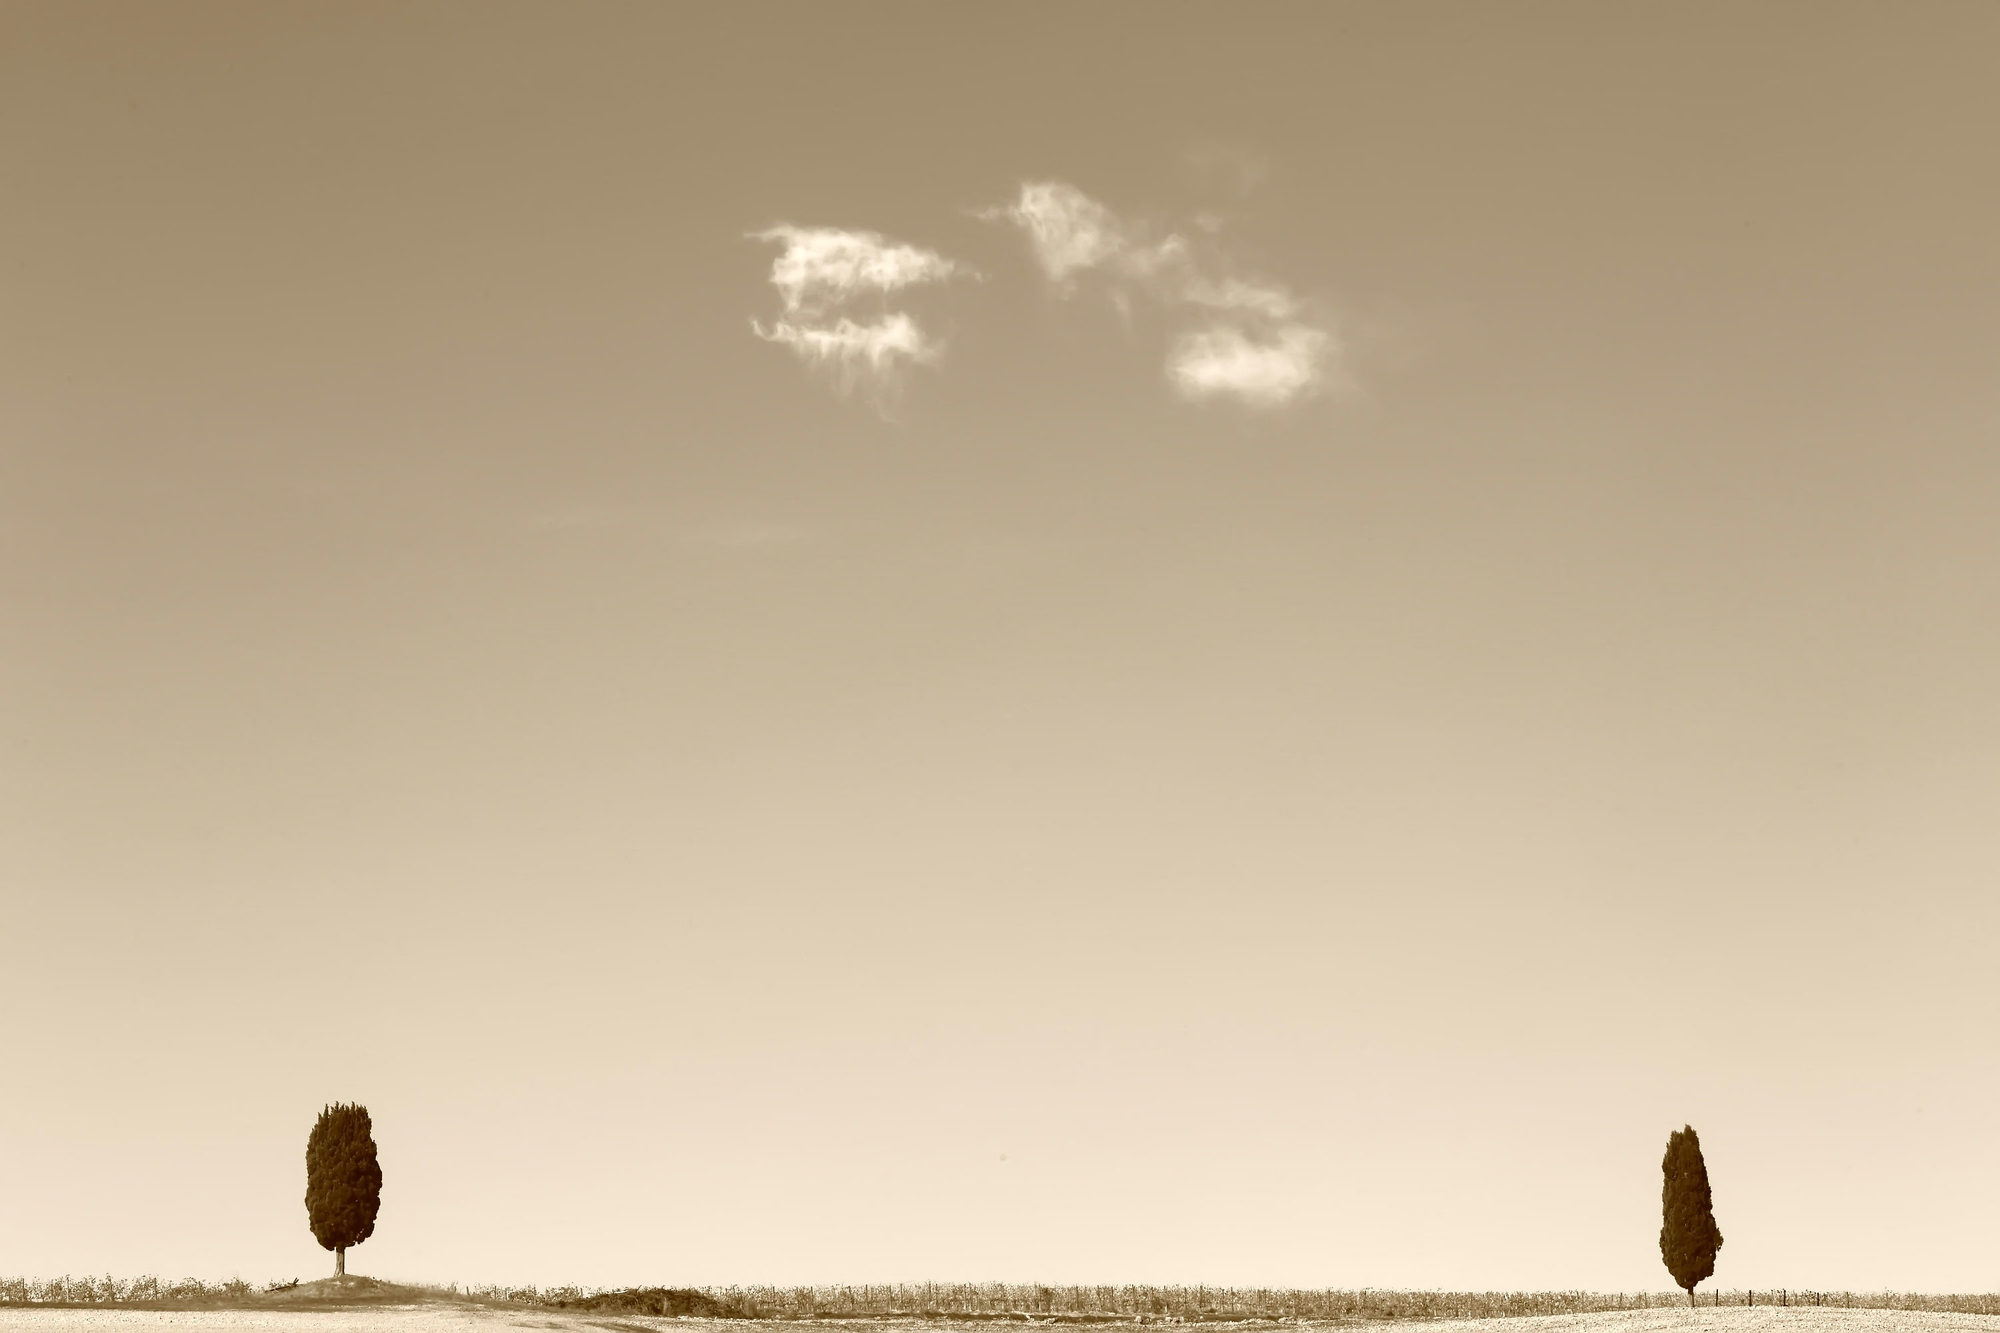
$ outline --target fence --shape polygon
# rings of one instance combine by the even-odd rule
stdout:
[[[722,1317],[751,1320],[903,1319],[1030,1320],[1057,1322],[1275,1322],[1342,1323],[1528,1316],[1687,1306],[1683,1292],[1460,1292],[1405,1290],[1311,1290],[1185,1286],[1090,1286],[926,1283],[912,1284],[676,1289]],[[259,1289],[239,1279],[209,1284],[192,1278],[170,1283],[151,1276],[122,1280],[108,1276],[0,1280],[0,1304],[162,1304],[245,1300]],[[1698,1291],[1695,1302],[1705,1306],[1807,1306],[2000,1315],[2000,1294],[1871,1293],[1784,1289]],[[439,1296],[460,1295],[546,1307],[614,1294],[609,1288],[460,1286],[428,1288]]]
[[[2000,1294],[1944,1294],[1881,1292],[1876,1293],[1791,1289],[1756,1289],[1697,1293],[1695,1303],[1699,1305],[1850,1308],[1992,1315],[2000,1313]],[[1688,1303],[1686,1295],[1676,1295],[1672,1299],[1683,1304]]]
[[[730,1317],[765,1320],[954,1318],[972,1320],[1034,1319],[1061,1322],[1239,1321],[1358,1322],[1531,1316],[1688,1306],[1685,1292],[1457,1292],[1402,1290],[1318,1290],[1129,1286],[1067,1286],[1028,1284],[898,1284],[849,1286],[701,1288]],[[1813,1305],[2000,1315],[2000,1294],[1969,1295],[1880,1292],[1872,1293],[1761,1289],[1697,1293],[1699,1305],[1780,1306]],[[485,1293],[524,1304],[551,1305],[593,1294],[576,1288],[492,1290]]]

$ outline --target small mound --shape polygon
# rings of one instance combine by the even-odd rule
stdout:
[[[421,1288],[404,1286],[360,1275],[348,1274],[282,1288],[261,1294],[260,1301],[335,1304],[409,1304],[435,1300],[437,1295]]]

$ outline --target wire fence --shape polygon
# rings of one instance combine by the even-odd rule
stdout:
[[[935,1319],[1069,1323],[1236,1322],[1349,1323],[1515,1317],[1688,1306],[1685,1292],[1485,1291],[1248,1288],[1196,1286],[1094,1286],[988,1283],[907,1284],[616,1289],[572,1286],[426,1286],[427,1293],[550,1308],[630,1309],[636,1312],[773,1321]],[[175,1304],[236,1302],[295,1286],[296,1282],[257,1286],[239,1279],[217,1281],[65,1276],[50,1279],[0,1278],[0,1305]],[[1849,1308],[2000,1315],[2000,1295],[1830,1291],[1774,1288],[1701,1291],[1693,1299],[1698,1306]]]
[[[1314,1290],[1188,1286],[1075,1286],[998,1283],[706,1288],[686,1292],[714,1301],[713,1313],[726,1317],[774,1320],[933,1318],[988,1320],[1235,1322],[1359,1322],[1517,1317],[1688,1306],[1686,1292],[1524,1291],[1520,1292],[1346,1289]],[[2000,1315],[2000,1294],[1953,1294],[1804,1291],[1774,1288],[1698,1292],[1693,1301],[1697,1305],[1866,1308]],[[568,1305],[616,1294],[576,1288],[542,1290],[487,1288],[480,1293],[531,1305]]]

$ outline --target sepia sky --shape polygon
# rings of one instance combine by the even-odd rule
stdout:
[[[2000,5],[1968,4],[102,4],[12,2],[0,24],[0,1271],[310,1278],[331,1271],[302,1208],[305,1136],[328,1100],[371,1107],[386,1180],[380,1225],[350,1268],[402,1280],[689,1284],[968,1280],[1659,1290],[1659,1161],[1671,1129],[1696,1126],[1714,1179],[1722,1285],[1993,1290],[2000,1277],[2000,197]]]

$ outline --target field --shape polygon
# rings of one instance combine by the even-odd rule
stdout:
[[[180,1309],[137,1308],[117,1305],[0,1307],[0,1333],[299,1333],[506,1333],[510,1330],[555,1330],[559,1333],[685,1333],[689,1321],[682,1318],[540,1308],[434,1299],[409,1303],[359,1303],[336,1309],[310,1302],[310,1308],[289,1308],[277,1303],[249,1308],[196,1307]],[[1591,1313],[1434,1321],[1432,1333],[2000,1333],[2000,1316],[1884,1308],[1724,1306],[1690,1309],[1684,1305]],[[805,1333],[826,1328],[829,1321],[753,1321],[704,1318],[698,1325],[711,1333]],[[836,1321],[836,1326],[851,1333],[964,1328],[961,1321],[913,1318]],[[1280,1327],[1278,1320],[1241,1322],[1244,1329]]]
[[[1723,1292],[1692,1309],[1679,1293],[1303,1291],[1207,1288],[1010,1286],[1001,1284],[695,1289],[474,1288],[404,1286],[352,1276],[256,1289],[243,1282],[69,1279],[0,1281],[0,1333],[438,1333],[504,1333],[516,1329],[582,1333],[664,1333],[692,1322],[716,1333],[906,1333],[966,1333],[966,1325],[1086,1325],[1105,1331],[1188,1324],[1221,1324],[1243,1333],[1420,1322],[1435,1333],[2000,1333],[2000,1297],[1877,1293]]]

